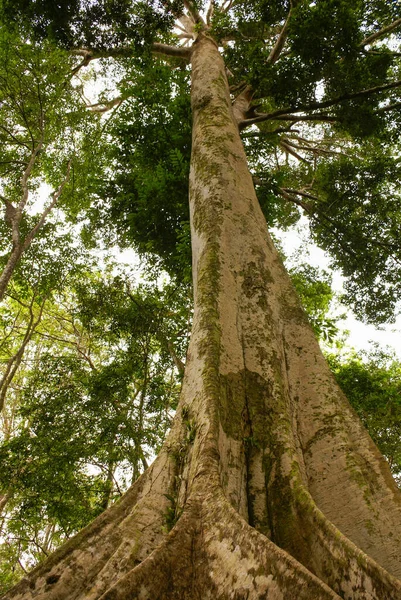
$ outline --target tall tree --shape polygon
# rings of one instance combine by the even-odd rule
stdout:
[[[85,65],[97,57],[111,57],[129,67],[123,89],[152,71],[151,52],[164,55],[166,63],[159,67],[160,89],[167,80],[165,68],[191,69],[192,142],[189,186],[194,298],[194,317],[180,404],[170,435],[154,463],[137,481],[126,495],[9,592],[4,598],[78,598],[110,600],[137,598],[231,598],[393,600],[401,597],[401,496],[386,464],[331,375],[288,276],[268,234],[261,204],[271,216],[280,195],[310,214],[315,234],[350,275],[355,270],[352,285],[363,291],[353,300],[378,296],[377,315],[384,319],[397,292],[399,260],[397,191],[391,185],[399,176],[399,162],[390,145],[396,143],[400,80],[397,29],[401,25],[396,3],[331,0],[280,2],[212,2],[207,6],[187,0],[182,3],[123,2],[67,3],[61,19],[55,20],[47,1],[28,7],[36,35],[47,32],[63,44],[86,43],[75,51]],[[131,237],[171,259],[180,237],[171,215],[175,198],[166,206],[145,203],[137,172],[131,199],[120,218],[128,225],[154,210],[164,214],[167,245],[154,246],[160,218],[147,219],[147,227],[132,228]],[[260,184],[266,192],[259,205],[239,132],[251,127],[245,145],[255,166],[261,138],[266,139]],[[170,104],[160,114],[161,122],[171,123]],[[173,84],[168,95],[172,101],[180,95],[180,86]],[[141,107],[151,131],[152,120],[145,101]],[[26,14],[26,2],[18,2],[14,12]],[[378,289],[378,265],[381,269],[383,292]],[[231,90],[226,77],[231,72],[234,82]],[[124,189],[106,189],[109,197]],[[122,156],[128,146],[119,141]],[[136,146],[146,138],[137,134]],[[177,18],[179,34],[172,29]]]

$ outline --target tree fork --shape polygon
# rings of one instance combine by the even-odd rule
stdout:
[[[54,600],[202,599],[339,600],[401,600],[401,584],[393,575],[400,576],[401,535],[400,494],[391,478],[389,470],[333,380],[280,259],[271,241],[256,197],[231,105],[224,64],[214,41],[201,32],[192,48],[192,104],[194,121],[190,181],[190,195],[195,307],[193,326],[180,404],[176,420],[159,457],[120,501],[59,550],[3,598]]]

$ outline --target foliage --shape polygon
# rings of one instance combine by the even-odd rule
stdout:
[[[291,268],[289,271],[290,276],[300,298],[302,304],[309,318],[311,324],[317,337],[325,342],[332,343],[338,334],[338,329],[336,322],[341,317],[333,318],[329,313],[334,298],[334,294],[331,287],[331,277],[329,273],[307,264],[301,264],[296,267]]]
[[[315,240],[332,254],[334,263],[348,279],[348,301],[366,320],[382,322],[391,316],[398,295],[399,263],[397,188],[399,166],[397,145],[400,59],[398,29],[393,28],[389,37],[384,29],[397,19],[395,4],[379,0],[350,4],[342,0],[328,0],[316,3],[269,3],[256,0],[252,3],[232,2],[229,10],[215,2],[210,31],[224,48],[224,57],[232,79],[233,100],[247,85],[252,87],[252,97],[246,118],[258,121],[256,130],[243,132],[246,148],[258,182],[257,191],[269,224],[286,228],[298,220],[302,208],[311,219],[311,231]],[[126,246],[134,244],[141,253],[153,253],[170,274],[188,279],[189,248],[187,196],[190,149],[190,124],[188,70],[177,60],[151,59],[149,51],[154,40],[177,45],[177,32],[172,29],[173,19],[182,16],[183,4],[171,2],[95,2],[87,5],[69,1],[57,12],[45,0],[32,6],[18,1],[15,11],[39,38],[56,39],[65,47],[80,44],[102,57],[111,55],[116,66],[117,88],[124,101],[106,132],[109,137],[108,167],[92,184],[92,206],[84,240],[93,243],[96,235]],[[281,35],[286,50],[271,56]],[[377,231],[386,233],[379,241]],[[6,17],[11,16],[6,2]]]
[[[364,424],[383,455],[387,458],[394,477],[400,483],[401,469],[401,369],[399,361],[393,353],[377,348],[371,352],[364,352],[361,357],[352,352],[349,356],[334,355],[328,356],[329,363],[337,381]]]
[[[113,165],[112,175],[100,183],[99,200],[93,203],[90,212],[90,220],[84,232],[85,239],[97,235],[111,237],[124,247],[134,244],[139,253],[157,255],[162,261],[164,269],[189,283],[191,265],[189,232],[188,181],[191,144],[190,105],[188,90],[188,71],[179,69],[173,70],[162,61],[156,60],[139,71],[135,64],[127,66],[125,78],[120,92],[129,99],[123,104],[108,130],[112,140],[108,155],[109,165]]]
[[[67,52],[52,46],[47,42],[36,44],[3,27],[0,32],[0,139],[2,143],[2,155],[0,163],[0,202],[4,211],[4,219],[0,219],[0,262],[2,287],[0,297],[4,294],[3,284],[8,285],[8,280],[4,278],[11,264],[9,279],[13,277],[21,290],[26,284],[26,279],[45,280],[43,273],[55,280],[62,277],[63,261],[75,262],[79,253],[74,238],[76,233],[66,230],[65,221],[74,221],[78,205],[80,209],[90,200],[91,177],[88,163],[100,167],[102,155],[98,142],[101,128],[98,119],[93,119],[84,108],[79,87],[71,79],[73,61]],[[95,146],[100,151],[95,159]],[[58,260],[61,253],[64,261]]]
[[[4,416],[3,440],[0,446],[0,490],[9,496],[2,526],[2,552],[6,553],[12,567],[20,571],[19,563],[26,568],[31,567],[62,541],[84,526],[120,495],[146,466],[148,460],[158,449],[166,434],[178,397],[180,381],[176,366],[181,364],[185,352],[188,322],[188,303],[185,292],[168,285],[161,289],[151,284],[135,286],[128,276],[110,274],[103,277],[81,273],[79,281],[48,303],[41,320],[34,332],[18,374],[19,390],[16,379]],[[23,333],[23,315],[18,313],[18,303],[8,301],[3,310],[5,326],[18,319]],[[12,575],[3,564],[6,583]],[[18,343],[14,332],[13,343]]]
[[[87,45],[108,48],[126,41],[134,45],[136,51],[141,52],[144,46],[152,41],[156,31],[165,30],[172,25],[172,13],[164,7],[163,11],[159,10],[158,2],[152,1],[137,1],[133,3],[129,0],[101,0],[97,2],[87,2],[80,0],[69,0],[56,3],[51,0],[41,0],[33,3],[28,0],[3,0],[3,19],[10,25],[22,24],[37,40],[52,39],[62,46],[69,48],[73,46]],[[172,8],[179,9],[181,2],[172,2]]]

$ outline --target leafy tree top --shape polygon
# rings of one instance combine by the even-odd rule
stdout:
[[[261,204],[269,224],[285,227],[295,222],[304,211],[310,218],[311,237],[330,253],[336,266],[348,277],[348,299],[360,316],[379,322],[390,319],[400,290],[399,198],[400,170],[398,133],[400,122],[400,13],[398,3],[381,0],[349,2],[334,0],[279,2],[254,1],[192,2],[105,0],[89,3],[76,0],[64,3],[3,1],[3,11],[9,27],[17,23],[35,39],[49,39],[72,52],[76,59],[75,74],[97,58],[114,70],[118,97],[101,97],[102,108],[118,107],[108,126],[107,168],[92,186],[93,198],[85,231],[87,241],[100,234],[127,246],[134,243],[139,251],[157,255],[171,274],[188,277],[189,251],[187,184],[191,142],[190,135],[189,68],[191,48],[199,35],[212,36],[223,52],[231,87],[234,114],[242,133]]]

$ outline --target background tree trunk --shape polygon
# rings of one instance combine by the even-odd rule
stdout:
[[[300,600],[345,598],[349,600],[395,600],[401,597],[401,584],[394,576],[401,575],[401,517],[400,496],[387,466],[333,380],[280,259],[271,242],[256,196],[233,114],[223,61],[213,40],[200,33],[192,52],[192,102],[194,123],[190,189],[195,307],[193,326],[180,406],[171,432],[158,458],[122,499],[48,559],[4,598],[112,600],[145,599],[239,599]]]

